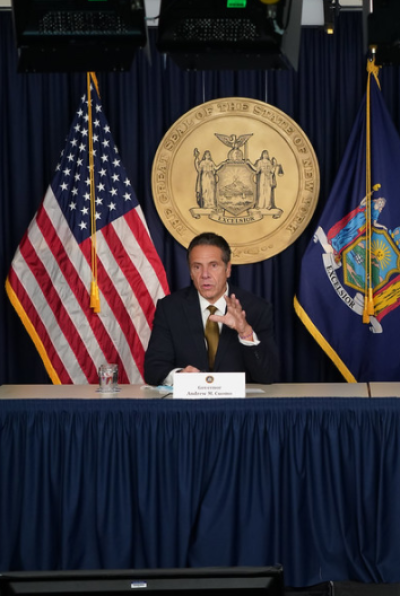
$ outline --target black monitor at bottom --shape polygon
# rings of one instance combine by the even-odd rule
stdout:
[[[0,575],[0,596],[88,596],[96,594],[102,596],[125,596],[129,593],[136,595],[151,592],[151,596],[168,596],[176,592],[178,596],[223,596],[229,592],[236,596],[253,596],[284,596],[283,567],[277,567],[221,567],[169,569],[121,570],[78,571],[30,572],[7,572]]]

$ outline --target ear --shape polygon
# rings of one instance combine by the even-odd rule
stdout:
[[[226,271],[227,279],[231,276],[231,272],[232,266],[231,262],[228,262]]]

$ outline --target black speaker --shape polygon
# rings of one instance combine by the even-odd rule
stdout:
[[[145,46],[147,39],[144,0],[12,0],[12,8],[14,31],[18,52],[18,72],[119,71],[129,70],[137,48]]]
[[[367,40],[366,46],[369,51],[374,48],[373,52],[375,56],[375,64],[380,65],[391,64],[396,65],[400,64],[400,0],[374,0],[373,4],[368,0],[364,0],[363,6],[364,10],[364,21],[366,25],[364,30]],[[373,7],[371,12],[371,6]]]
[[[159,51],[167,54],[180,67],[189,70],[215,70],[230,69],[237,70],[297,68],[301,33],[302,0],[277,0],[271,4],[258,0],[161,0],[161,5],[158,29],[157,46]]]

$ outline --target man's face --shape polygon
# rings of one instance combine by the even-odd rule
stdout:
[[[190,274],[194,285],[201,295],[211,303],[215,303],[226,291],[226,283],[231,273],[231,262],[226,265],[222,259],[222,253],[221,249],[215,246],[205,245],[200,245],[193,248],[190,254],[189,261]]]

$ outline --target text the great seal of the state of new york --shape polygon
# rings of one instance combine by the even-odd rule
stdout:
[[[307,226],[315,210],[319,194],[320,178],[318,162],[311,143],[301,128],[287,115],[273,106],[258,100],[232,97],[209,101],[192,109],[175,122],[167,132],[158,147],[152,167],[152,191],[158,213],[165,226],[178,242],[187,247],[194,236],[202,232],[210,231],[224,236],[232,248],[232,263],[237,264],[252,263],[272,257],[282,251],[296,240]]]

